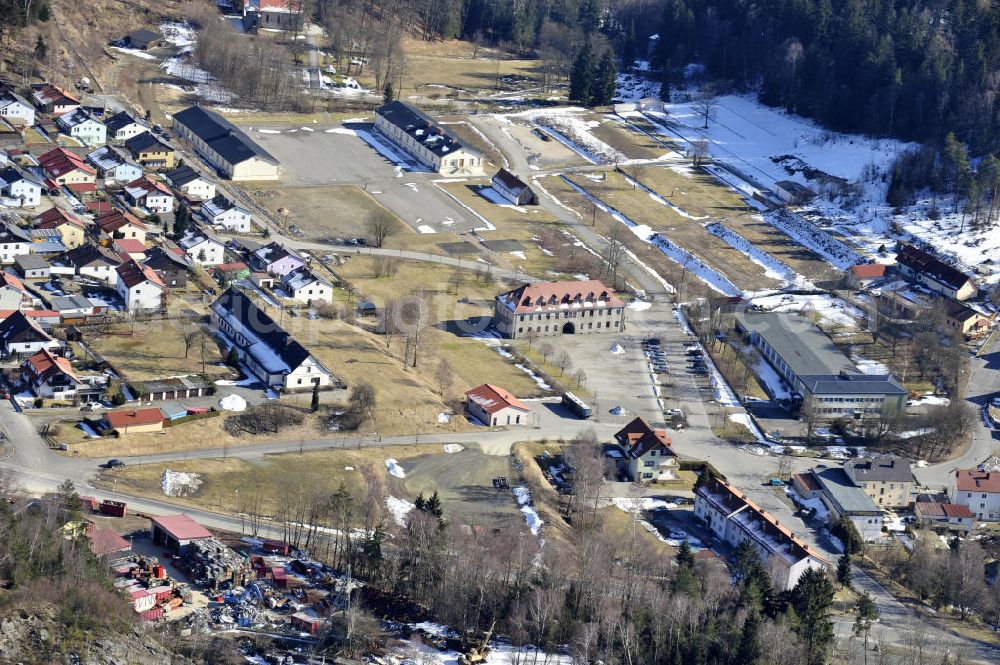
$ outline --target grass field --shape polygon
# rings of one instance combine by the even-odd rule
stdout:
[[[253,198],[260,204],[270,209],[277,217],[297,226],[304,234],[305,239],[315,241],[326,241],[333,237],[346,238],[368,235],[368,219],[376,212],[387,211],[371,195],[354,185],[331,185],[311,187],[258,188],[253,191]],[[393,215],[395,222],[394,235],[404,235],[414,233],[401,221]]]
[[[621,174],[608,171],[606,179],[599,180],[579,175],[569,175],[570,180],[606,204],[611,206],[637,224],[645,224],[655,231],[664,233],[671,241],[690,252],[721,273],[740,288],[757,290],[777,286],[777,282],[764,274],[763,268],[719,238],[707,232],[699,221],[686,218],[651,197],[648,193],[629,184]]]
[[[141,380],[167,377],[176,375],[202,373],[203,368],[200,346],[191,348],[186,359],[184,344],[181,332],[183,323],[174,321],[135,323],[134,334],[130,334],[131,328],[130,324],[117,324],[106,334],[88,336],[87,342],[92,350],[106,359],[129,380]],[[224,358],[218,346],[214,342],[206,345],[204,372],[214,378],[229,376],[232,371],[218,365]]]
[[[598,126],[591,129],[591,133],[597,138],[606,143],[629,159],[657,159],[670,151],[649,136],[629,128],[622,123],[612,119],[603,118]]]
[[[484,94],[518,91],[537,87],[540,83],[539,60],[513,58],[498,49],[477,48],[472,43],[456,40],[432,41],[409,39],[403,43],[407,58],[407,68],[399,94],[402,99],[411,94],[434,100],[452,98],[457,99],[477,98]]]
[[[458,136],[462,141],[483,153],[487,161],[492,167],[488,166],[484,169],[489,172],[493,172],[506,165],[506,161],[502,154],[493,143],[489,141],[466,120],[464,116],[447,116],[441,119],[447,130]]]

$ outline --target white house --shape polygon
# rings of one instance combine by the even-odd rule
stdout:
[[[174,204],[174,195],[163,182],[144,176],[125,185],[125,197],[131,204],[153,213],[162,214],[172,212]]]
[[[394,145],[433,171],[447,176],[483,176],[484,158],[479,151],[467,145],[460,139],[413,106],[396,99],[380,107],[376,112],[375,127],[382,134],[391,140]]]
[[[504,388],[491,384],[483,384],[466,392],[465,410],[468,416],[479,422],[488,426],[505,426],[509,425],[522,426],[535,425],[536,418],[527,405]]]
[[[333,296],[333,285],[327,280],[320,277],[308,267],[302,267],[283,276],[281,282],[284,289],[290,298],[308,304],[315,302],[332,302]]]
[[[202,204],[201,215],[204,221],[208,224],[235,233],[248,233],[251,229],[251,215],[250,211],[235,204],[224,196],[220,194]]]
[[[19,278],[10,272],[5,271],[0,273],[0,310],[18,310],[30,306],[32,302],[32,298]]]
[[[161,309],[162,303],[162,297],[165,287],[156,272],[151,268],[142,266],[132,259],[115,268],[118,277],[116,289],[130,312],[147,312]]]
[[[27,355],[36,353],[44,349],[53,350],[60,348],[62,344],[44,331],[22,311],[17,310],[0,323],[0,350],[6,357],[14,354]]]
[[[113,115],[104,122],[109,140],[119,142],[123,142],[148,130],[147,126],[133,117],[133,116],[124,110]]]
[[[194,263],[207,266],[217,265],[223,263],[225,259],[225,246],[223,242],[209,233],[192,228],[184,237],[176,242],[184,251],[186,256]]]
[[[246,294],[231,286],[210,307],[212,323],[237,351],[242,364],[268,387],[285,391],[312,390],[315,385],[322,387],[343,387],[343,383],[326,368],[304,347],[264,312]]]
[[[983,467],[975,469],[956,470],[949,497],[953,504],[967,506],[979,521],[1000,521],[1000,471]]]
[[[206,201],[213,198],[216,194],[216,186],[213,181],[188,165],[184,165],[167,172],[165,178],[174,190],[184,195],[187,199],[197,201]]]
[[[235,181],[279,180],[279,161],[255,142],[241,130],[221,116],[201,106],[193,106],[172,115],[173,129],[177,136],[191,143],[196,152],[225,176]]]
[[[121,263],[121,259],[112,252],[104,247],[88,243],[79,246],[66,252],[60,260],[67,268],[72,270],[71,274],[100,281],[110,286],[117,284],[117,274],[115,270]],[[59,270],[54,267],[52,271],[58,274]]]
[[[491,188],[507,201],[517,206],[538,204],[537,196],[528,184],[506,169],[502,168],[491,178]]]
[[[67,134],[87,145],[104,145],[107,141],[107,127],[82,108],[77,108],[60,116],[57,120],[57,125]]]
[[[31,249],[31,239],[28,233],[11,222],[3,220],[0,224],[0,263],[7,264],[13,263],[16,256],[24,254],[30,253]]]
[[[653,482],[671,480],[675,478],[678,467],[677,457],[671,448],[672,442],[664,430],[654,429],[642,416],[638,416],[614,435],[621,454],[622,468],[634,482]]]
[[[764,566],[770,573],[775,587],[779,590],[789,590],[795,587],[802,574],[811,569],[824,570],[829,569],[829,563],[803,541],[798,538],[775,518],[753,502],[737,489],[714,477],[710,477],[695,490],[695,515],[706,523],[713,535],[734,548],[748,541],[757,551]]]
[[[99,176],[104,179],[105,186],[116,185],[130,183],[142,177],[143,172],[142,167],[129,159],[119,150],[111,146],[103,146],[87,154],[86,158],[88,162],[96,168]]]
[[[74,399],[78,388],[84,384],[76,375],[70,362],[67,358],[55,355],[47,349],[43,349],[28,357],[22,365],[22,378],[31,388],[35,395],[54,399]]]
[[[35,109],[33,105],[10,89],[0,84],[0,117],[14,125],[25,126],[31,126],[35,124]]]
[[[41,202],[42,185],[35,178],[24,171],[13,166],[0,169],[0,205],[11,207],[20,207],[33,208],[38,206]]]

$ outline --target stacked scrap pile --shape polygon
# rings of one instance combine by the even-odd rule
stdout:
[[[204,538],[193,542],[189,545],[185,559],[182,565],[198,585],[215,590],[248,585],[254,578],[254,573],[247,559],[215,538]]]
[[[141,620],[150,621],[162,618],[164,614],[183,605],[185,601],[182,593],[167,576],[164,566],[160,565],[157,559],[137,555],[133,555],[114,562],[110,567],[115,579],[113,585],[126,596]]]

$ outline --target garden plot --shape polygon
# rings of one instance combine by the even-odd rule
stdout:
[[[777,280],[767,276],[763,268],[729,244],[708,232],[699,222],[686,218],[649,196],[648,192],[631,186],[621,174],[608,173],[606,179],[600,180],[577,176],[566,179],[598,203],[612,209],[632,231],[647,241],[652,241],[653,233],[657,234],[656,244],[669,257],[682,265],[692,264],[691,257],[697,258],[697,273],[713,288],[729,295],[737,295],[743,291],[773,288],[779,285]],[[707,274],[706,269],[717,274],[721,279]]]

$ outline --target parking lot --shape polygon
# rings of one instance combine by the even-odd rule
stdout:
[[[398,169],[396,165],[359,137],[346,133],[329,133],[319,125],[312,132],[299,127],[286,126],[278,128],[252,128],[250,135],[282,163],[282,185],[289,187],[306,187],[336,184],[353,184],[361,186],[379,202],[418,232],[455,233],[463,234],[484,226],[483,221],[462,207],[434,185],[434,180],[442,178],[439,174]],[[337,210],[331,209],[328,214],[336,216]]]

